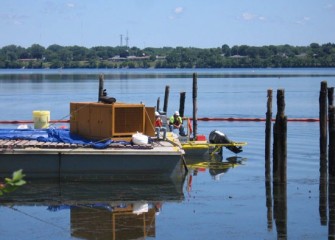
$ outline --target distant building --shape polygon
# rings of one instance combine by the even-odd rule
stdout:
[[[229,57],[231,58],[238,59],[242,58],[246,58],[248,56],[234,55]]]
[[[166,56],[158,56],[157,54],[156,59],[157,60],[159,61],[160,60],[165,60],[166,58]]]
[[[128,55],[127,60],[135,61],[144,60],[149,60],[150,58],[150,56],[143,56],[139,57],[135,56],[129,56]]]
[[[308,56],[306,53],[302,53],[295,56],[299,58],[304,58]]]
[[[139,57],[135,56],[129,56],[125,58],[126,57],[121,57],[118,55],[117,55],[113,57],[108,59],[110,61],[116,62],[129,61],[134,61],[149,60],[150,58],[150,56],[143,56]]]
[[[23,62],[28,62],[37,61],[37,59],[35,58],[27,58],[23,59],[18,59],[18,61]]]
[[[118,55],[117,55],[113,57],[108,59],[109,61],[118,62],[122,61],[126,61],[127,59],[123,57],[121,57]]]

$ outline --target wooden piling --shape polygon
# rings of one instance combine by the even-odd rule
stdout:
[[[328,117],[329,119],[329,141],[328,164],[329,162],[328,168],[328,172],[331,176],[335,177],[335,109],[333,105],[332,105],[330,106],[329,107]]]
[[[334,103],[334,87],[330,87],[329,89],[328,87],[328,105],[334,105],[333,101]]]
[[[186,96],[186,92],[180,92],[180,100],[179,111],[180,117],[184,117],[185,100]]]
[[[327,81],[321,81],[321,86],[319,98],[319,112],[320,140],[320,160],[326,159],[327,155],[327,106]],[[320,163],[320,165],[325,163]]]
[[[272,89],[268,89],[267,92],[267,107],[266,118],[265,137],[265,173],[266,181],[270,181],[271,177],[271,172],[270,174],[271,168],[271,163],[270,165],[271,158],[270,160],[271,152],[271,129],[272,109]]]
[[[197,100],[197,92],[198,88],[197,81],[197,73],[193,73],[193,86],[192,90],[193,108],[193,137],[196,141],[197,133]]]
[[[265,180],[266,196],[267,218],[267,222],[268,230],[271,231],[273,227],[272,218],[273,220],[272,205],[272,197],[271,176],[271,130],[272,108],[272,89],[268,89],[267,94],[267,108],[266,117],[265,138]]]
[[[104,82],[104,77],[101,73],[101,75],[99,75],[99,85],[98,98],[98,102],[100,102],[100,98],[103,96]]]
[[[287,166],[286,168],[287,160],[287,117],[284,115],[285,111],[285,100],[284,89],[278,89],[277,92],[277,112],[276,119],[273,130],[274,141],[273,146],[273,181],[277,181],[281,183],[286,183],[286,174]]]
[[[156,111],[158,111],[159,113],[160,109],[160,97],[158,97],[157,100]]]
[[[163,112],[167,114],[168,104],[169,96],[170,88],[171,87],[167,86],[165,88],[164,104],[163,108]]]

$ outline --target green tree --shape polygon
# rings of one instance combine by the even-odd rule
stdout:
[[[38,44],[33,44],[32,46],[27,49],[27,50],[30,54],[31,58],[40,59],[42,59],[44,55],[45,49],[44,47]]]
[[[231,55],[231,51],[230,47],[226,44],[224,44],[224,46],[223,44],[221,48],[222,50],[222,54],[224,54],[224,56],[230,56]]]

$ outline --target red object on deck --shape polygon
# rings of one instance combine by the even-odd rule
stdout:
[[[204,135],[197,135],[196,140],[199,141],[206,141],[206,136]]]

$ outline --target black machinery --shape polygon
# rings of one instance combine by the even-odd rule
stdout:
[[[217,130],[213,130],[209,135],[209,142],[213,144],[228,144],[225,147],[236,154],[242,152],[242,146],[234,146],[234,142],[229,139],[225,134]]]

